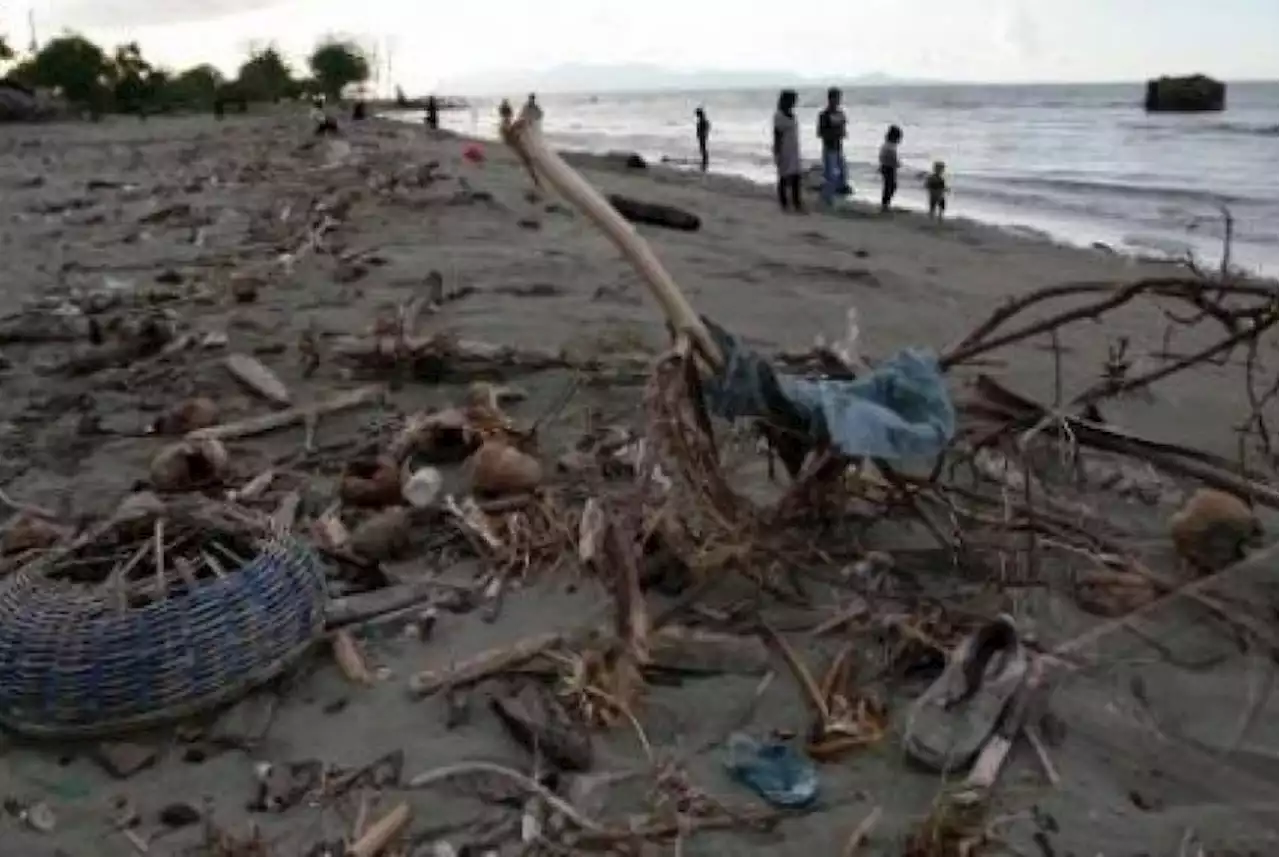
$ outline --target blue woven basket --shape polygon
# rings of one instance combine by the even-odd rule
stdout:
[[[84,738],[147,728],[171,720],[191,716],[232,701],[289,667],[323,632],[325,592],[324,568],[310,548],[289,537],[277,536],[263,542],[259,553],[235,572],[136,608],[126,608],[99,591],[53,578],[49,564],[30,566],[0,584],[0,726],[34,737]]]

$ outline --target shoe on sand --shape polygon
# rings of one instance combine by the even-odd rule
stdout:
[[[994,732],[1007,705],[1025,679],[1029,663],[1012,617],[1003,615],[966,638],[951,654],[943,673],[910,707],[904,737],[904,750],[911,759],[932,771],[946,773],[968,769]]]

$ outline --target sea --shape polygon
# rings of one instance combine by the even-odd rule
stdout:
[[[897,123],[904,131],[898,204],[911,210],[924,208],[923,173],[936,161],[945,162],[951,190],[947,213],[1080,245],[1103,245],[1119,253],[1178,257],[1191,253],[1203,263],[1216,266],[1221,260],[1228,215],[1231,223],[1231,263],[1253,273],[1276,277],[1280,212],[1280,164],[1278,154],[1280,88],[1276,82],[1229,82],[1225,111],[1199,114],[1148,114],[1142,108],[1143,84],[1069,85],[901,85],[843,88],[850,133],[845,148],[856,199],[878,201],[877,152],[887,126]],[[695,157],[694,108],[703,106],[711,122],[711,170],[765,183],[773,181],[770,133],[776,90],[540,95],[546,138],[559,149],[590,152],[635,151],[649,160],[692,170]],[[496,139],[496,99],[471,99],[471,109],[442,113],[442,125],[463,133]],[[825,101],[825,86],[800,91],[800,115],[805,160],[816,163],[820,155],[815,120]],[[512,92],[511,101],[518,108],[525,94]]]

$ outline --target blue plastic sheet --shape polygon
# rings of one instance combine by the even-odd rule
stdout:
[[[781,421],[815,442],[826,441],[847,456],[895,460],[933,456],[942,451],[954,435],[956,424],[955,409],[935,355],[926,349],[908,348],[880,363],[869,375],[855,379],[805,379],[776,373],[768,362],[727,331],[704,319],[726,360],[723,374],[704,383],[705,400],[710,410],[727,419],[760,418]]]

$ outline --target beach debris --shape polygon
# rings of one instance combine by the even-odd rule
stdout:
[[[325,415],[359,407],[379,401],[385,392],[381,386],[367,386],[340,393],[312,405],[294,407],[229,423],[223,423],[194,431],[188,435],[188,440],[207,439],[232,440],[264,434],[302,423],[316,420]]]
[[[202,814],[199,810],[187,803],[181,802],[175,802],[163,806],[157,815],[161,824],[170,829],[176,829],[186,827],[197,823],[202,819]]]
[[[590,737],[571,720],[567,711],[542,684],[526,680],[512,690],[493,696],[489,705],[509,735],[535,759],[543,759],[559,770],[578,772],[587,771],[592,767],[594,755]]]
[[[696,215],[672,205],[642,201],[616,194],[610,194],[607,199],[613,208],[627,220],[636,223],[690,232],[699,230],[702,220]]]
[[[287,407],[291,404],[291,395],[285,384],[269,369],[253,356],[233,352],[225,358],[224,365],[233,377],[252,392],[274,404]]]
[[[191,438],[165,446],[153,457],[150,467],[150,481],[152,488],[160,492],[180,492],[221,485],[229,473],[230,457],[221,441],[209,438]]]
[[[810,712],[811,721],[806,748],[807,754],[816,761],[825,762],[839,758],[851,750],[879,742],[887,732],[885,711],[879,701],[867,694],[858,693],[850,687],[852,668],[852,645],[846,645],[831,663],[821,683],[815,681],[807,668],[787,641],[767,624],[761,624],[761,631],[764,641],[784,662],[792,674]]]
[[[339,629],[333,635],[330,640],[335,662],[346,679],[353,684],[369,686],[375,683],[375,676],[366,663],[359,645],[348,629]]]
[[[25,807],[21,814],[23,821],[32,829],[38,832],[47,834],[53,832],[57,827],[57,817],[53,809],[43,801],[37,801]]]
[[[150,745],[130,742],[101,742],[94,748],[93,757],[103,769],[116,779],[127,779],[154,764],[160,755],[156,747]]]
[[[416,698],[425,698],[446,687],[453,688],[472,685],[489,677],[518,666],[571,639],[574,635],[562,632],[545,632],[524,638],[509,646],[490,649],[441,669],[428,669],[411,676],[408,683],[409,692]]]
[[[357,556],[373,562],[381,562],[402,556],[409,545],[411,534],[412,520],[410,508],[402,506],[394,506],[374,513],[363,521],[352,531],[348,545]]]
[[[1158,591],[1150,577],[1133,572],[1106,568],[1087,570],[1075,578],[1075,593],[1076,603],[1087,612],[1104,617],[1113,617],[1125,615],[1151,602],[1157,597]]]
[[[439,499],[443,488],[443,478],[439,470],[433,467],[419,467],[406,478],[401,487],[401,494],[409,505],[416,509],[426,509],[434,507]]]
[[[217,424],[220,417],[220,408],[211,398],[204,396],[196,396],[184,400],[161,415],[152,425],[152,432],[163,435],[181,435]]]
[[[28,511],[21,511],[4,526],[3,534],[0,538],[0,556],[13,556],[33,550],[39,550],[51,547],[66,537],[70,533],[67,529],[44,516]]]
[[[527,493],[539,486],[543,477],[541,464],[534,457],[498,440],[486,440],[471,458],[471,482],[473,491],[478,495],[501,496],[512,494]]]
[[[387,448],[387,454],[396,461],[403,461],[412,455],[433,464],[446,464],[459,462],[467,458],[479,446],[481,439],[467,412],[460,408],[448,408],[441,411],[416,413],[409,416],[402,427]]]
[[[380,508],[402,502],[400,469],[392,458],[384,455],[371,458],[362,458],[349,461],[344,468],[339,485],[339,496],[343,503],[354,506]]]
[[[1170,534],[1175,547],[1181,557],[1202,572],[1212,572],[1227,566],[1244,556],[1246,547],[1261,533],[1260,525],[1252,510],[1240,498],[1220,490],[1201,488],[1196,490],[1179,511],[1172,516],[1169,522]]]
[[[855,857],[862,844],[867,840],[877,824],[882,814],[880,805],[872,808],[863,819],[851,832],[841,852],[841,857]]]
[[[264,812],[282,812],[293,807],[309,794],[316,792],[322,787],[325,775],[325,764],[318,760],[304,760],[304,761],[280,764],[262,762],[255,764],[256,793],[249,805],[250,810]]]
[[[799,809],[813,803],[819,794],[819,778],[815,766],[789,743],[774,739],[759,741],[741,732],[736,732],[728,738],[728,758],[726,766],[731,776],[774,806]]]
[[[998,726],[1008,704],[1025,683],[1029,664],[1028,656],[1019,639],[1016,626],[1009,616],[1001,616],[968,636],[950,654],[942,674],[911,706],[904,734],[904,751],[916,762],[933,771],[952,772],[966,769],[974,763]]]
[[[412,818],[412,813],[408,803],[401,802],[368,828],[360,838],[352,844],[346,853],[347,857],[376,857],[384,852],[407,828]]]

